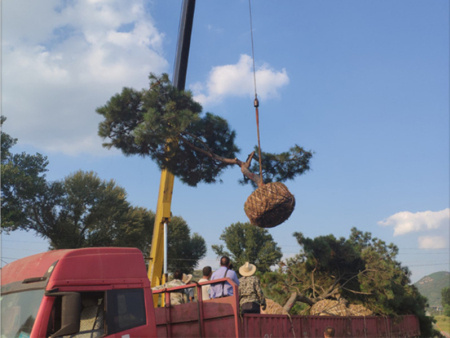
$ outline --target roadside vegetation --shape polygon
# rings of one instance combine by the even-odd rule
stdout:
[[[448,316],[443,315],[439,315],[434,317],[436,321],[435,325],[439,330],[444,332],[450,335],[450,317]]]
[[[58,181],[48,181],[46,177],[48,158],[41,154],[13,153],[12,149],[18,140],[2,132],[1,137],[1,231],[6,233],[17,230],[31,231],[49,241],[49,249],[56,249],[115,246],[126,247],[138,247],[146,257],[150,251],[155,216],[154,212],[145,208],[132,206],[127,200],[127,194],[124,188],[118,186],[114,180],[103,180],[94,172],[77,171]],[[191,234],[190,228],[182,217],[174,216],[168,234],[169,269],[176,267],[190,273],[198,263],[206,254],[206,243],[202,236],[196,233]],[[2,116],[1,120],[2,126],[6,119]]]
[[[450,287],[447,287],[441,290],[442,302],[443,309],[444,313],[441,315],[435,315],[434,317],[436,321],[435,325],[439,330],[444,332],[448,334],[450,337]]]

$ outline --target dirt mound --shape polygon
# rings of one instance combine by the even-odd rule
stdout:
[[[323,300],[318,302],[311,307],[310,311],[310,315],[331,316],[368,316],[373,315],[373,312],[361,305],[348,304],[345,300],[341,299],[339,300]]]

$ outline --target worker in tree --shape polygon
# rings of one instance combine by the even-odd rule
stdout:
[[[241,313],[260,313],[261,309],[266,310],[266,302],[258,277],[254,276],[256,270],[256,266],[247,262],[239,268],[239,272],[242,277],[239,280],[240,284],[239,289],[239,294]]]
[[[226,256],[222,256],[220,262],[220,268],[213,273],[210,280],[214,280],[224,278],[230,278],[235,284],[239,286],[239,281],[237,275],[234,271],[230,269],[230,259]],[[233,295],[233,289],[230,283],[226,282],[220,282],[222,283],[211,284],[210,293],[210,298],[219,298]]]

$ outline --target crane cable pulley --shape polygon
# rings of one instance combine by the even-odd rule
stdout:
[[[255,60],[254,45],[253,30],[252,17],[252,13],[251,0],[249,0],[249,14],[251,42],[252,56],[253,72],[254,90],[255,96],[254,103],[256,119],[257,134],[258,148],[258,158],[259,162],[260,180],[261,184],[263,184],[262,165],[261,144],[260,139],[259,116],[259,101],[257,96],[256,75]]]
[[[249,219],[251,224],[264,228],[272,228],[284,222],[291,214],[295,206],[295,199],[284,184],[280,182],[272,182],[264,184],[262,172],[262,159],[259,124],[259,103],[257,95],[256,82],[256,74],[253,32],[252,15],[251,0],[248,0],[249,4],[251,42],[253,67],[253,75],[255,96],[254,103],[256,117],[256,121],[258,145],[259,168],[260,176],[257,189],[248,197],[244,205],[244,210]]]

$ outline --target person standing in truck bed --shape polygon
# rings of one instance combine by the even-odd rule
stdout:
[[[230,259],[226,256],[222,256],[220,262],[220,268],[213,273],[210,280],[214,280],[224,278],[230,278],[235,284],[239,286],[239,281],[237,275],[234,271],[230,269]],[[211,298],[218,298],[225,297],[233,295],[233,289],[231,285],[227,282],[220,282],[222,283],[211,284],[210,293]]]
[[[247,262],[239,268],[239,272],[242,277],[239,280],[240,284],[239,289],[239,294],[241,313],[260,313],[261,307],[265,310],[266,306],[266,301],[262,290],[260,284],[258,277],[254,276],[256,270],[256,266]]]
[[[187,298],[187,302],[191,302],[194,301],[194,288],[189,288],[184,290]],[[192,278],[192,274],[189,274],[187,275],[183,273],[182,276],[182,282],[185,284],[189,284]]]
[[[212,270],[210,266],[205,266],[202,271],[203,273],[203,277],[198,281],[199,283],[209,281],[211,277],[212,273]],[[210,285],[206,285],[202,286],[202,300],[209,300],[210,298]]]
[[[176,270],[173,275],[173,280],[169,282],[159,286],[153,287],[152,290],[157,290],[179,286],[185,285],[182,280],[183,278],[183,274],[180,270]],[[179,291],[170,293],[170,301],[171,305],[176,305],[186,303],[186,296],[185,291],[181,290]]]

